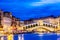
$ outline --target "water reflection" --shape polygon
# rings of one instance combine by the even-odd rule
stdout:
[[[16,34],[14,37],[15,39],[13,40],[57,40],[57,34],[18,34],[20,35]]]
[[[13,37],[13,40],[60,40],[60,34],[58,35],[55,33],[43,34],[38,34],[30,33],[28,34],[17,34],[13,35],[12,39]],[[5,38],[7,38],[5,35],[4,40],[8,40]],[[9,36],[9,35],[8,34],[8,36]]]

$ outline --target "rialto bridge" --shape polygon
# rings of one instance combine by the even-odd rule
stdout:
[[[57,28],[58,27],[52,27],[41,25],[36,24],[34,25],[27,25],[23,28],[27,31],[30,32],[34,32],[43,33],[47,33],[56,32]]]
[[[41,32],[39,33],[43,32],[41,33],[45,32],[48,33],[56,31],[55,30],[55,28],[53,28],[42,26],[39,26],[35,27],[26,29],[26,31],[30,32],[34,32],[32,31],[37,32]]]
[[[0,26],[0,30],[2,30],[3,29],[4,31],[6,31],[6,32],[12,32],[12,29],[11,30],[9,29],[11,26],[13,29],[15,28],[15,30],[14,31],[16,31],[16,28],[19,29],[19,32],[21,29],[22,31],[24,30],[29,32],[35,31],[35,32],[48,32],[49,33],[49,32],[59,32],[60,31],[60,17],[54,18],[53,17],[47,17],[47,18],[37,19],[37,20],[29,20],[29,21],[23,21],[23,23],[21,24],[21,21],[18,18],[16,18],[14,16],[12,16],[10,12],[3,12],[3,11],[2,12],[0,11],[1,13],[0,14],[1,14],[1,18],[2,20],[0,20],[0,25],[2,25]],[[27,23],[27,25],[25,25]],[[25,22],[26,22],[26,23]],[[25,23],[25,24],[24,23]],[[23,25],[22,25],[23,24]],[[22,25],[22,26],[21,25]],[[14,27],[14,28],[13,28]]]
[[[49,19],[40,20],[36,20],[34,21],[35,23],[25,25],[24,29],[27,31],[31,31],[29,32],[33,31],[34,32],[45,33],[43,32],[48,33],[53,33],[51,32],[56,33],[60,33],[60,20],[59,22],[60,19],[58,18],[55,19],[51,18],[47,18]]]

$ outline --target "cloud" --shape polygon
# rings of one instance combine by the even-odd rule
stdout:
[[[42,0],[39,2],[33,2],[29,5],[34,6],[39,6],[49,4],[56,3],[60,2],[60,0]]]
[[[35,18],[44,17],[52,15],[56,16],[60,15],[60,0],[39,0],[41,1],[37,0],[32,2],[29,2],[26,0],[28,2],[17,2],[19,1],[15,2],[11,2],[11,1],[8,3],[1,2],[0,4],[0,8],[4,10],[4,11],[8,11],[12,12],[12,14],[19,18],[21,18],[21,20],[26,20],[31,18]],[[7,5],[6,6],[6,4],[7,4]]]

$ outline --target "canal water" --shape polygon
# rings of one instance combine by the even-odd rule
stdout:
[[[14,40],[57,40],[58,39],[59,40],[59,38],[60,36],[56,34],[15,34],[14,36]],[[20,36],[20,39],[19,38]]]
[[[45,34],[36,34],[31,33],[27,34],[17,34],[13,35],[13,40],[60,40],[60,34],[58,35],[54,33],[52,34],[53,33]],[[6,38],[5,36],[5,40],[8,40]]]

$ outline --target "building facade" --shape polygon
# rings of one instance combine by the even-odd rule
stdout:
[[[16,16],[13,16],[11,12],[5,12],[1,10],[0,11],[0,31],[7,32],[8,33],[9,32],[13,33],[11,32],[16,33],[29,32],[56,32],[60,33],[59,30],[60,32],[60,16],[56,17],[53,16],[53,15],[46,17],[44,17],[36,19],[31,19],[23,21],[20,21],[20,19],[15,17]]]

